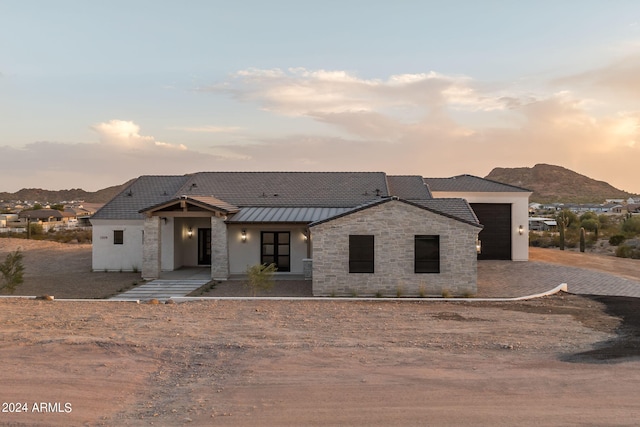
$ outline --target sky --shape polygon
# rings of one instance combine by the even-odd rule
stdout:
[[[640,194],[640,1],[608,0],[519,1],[339,0],[307,1],[127,0],[91,1],[81,0],[0,0],[0,191],[14,192],[22,188],[98,190],[143,175],[170,175],[206,171],[382,171],[390,174],[447,177],[463,174],[485,176],[495,167],[531,167],[538,163],[559,165],[624,190]]]

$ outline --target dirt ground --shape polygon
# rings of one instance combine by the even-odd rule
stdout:
[[[375,426],[581,425],[585,426],[636,425],[640,415],[640,302],[634,298],[591,297],[562,294],[532,301],[513,303],[338,301],[214,301],[156,305],[100,301],[88,302],[0,299],[0,401],[0,425],[28,426],[203,425],[240,426],[360,425]],[[24,281],[36,295],[47,293],[61,295],[61,288],[88,287],[107,295],[136,279],[124,273],[105,274],[105,284],[85,267],[78,273],[66,259],[83,259],[87,248],[38,242],[24,249],[29,272]],[[0,239],[0,256],[11,249],[8,240]]]

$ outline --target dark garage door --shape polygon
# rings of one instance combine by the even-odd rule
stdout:
[[[511,204],[492,204],[476,203],[470,205],[484,228],[479,234],[479,239],[481,242],[481,252],[478,256],[478,260],[511,260],[512,245],[511,242]]]

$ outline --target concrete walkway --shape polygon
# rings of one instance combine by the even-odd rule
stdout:
[[[185,296],[211,281],[210,274],[210,270],[206,268],[187,268],[169,272],[162,272],[161,278],[141,285],[110,298],[112,300],[128,301],[157,299],[163,301],[173,297],[180,297]]]

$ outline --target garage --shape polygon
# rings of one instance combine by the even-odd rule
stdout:
[[[511,233],[512,225],[511,204],[487,203],[470,203],[480,223],[484,226],[483,230],[479,233],[479,239],[481,243],[481,252],[478,256],[479,260],[512,260],[512,240]]]
[[[463,198],[469,203],[484,228],[478,235],[481,242],[481,252],[478,257],[479,260],[498,260],[527,261],[529,256],[528,251],[528,210],[529,198],[532,192],[526,189],[470,175],[460,175],[450,178],[425,178],[424,181],[434,198]]]

